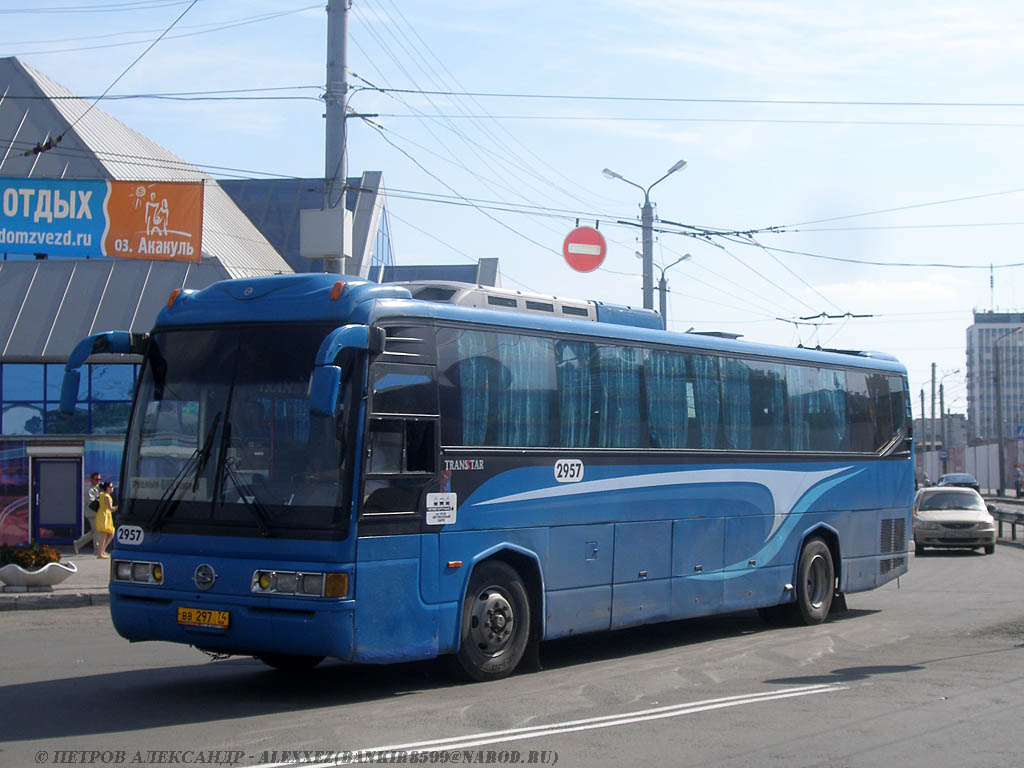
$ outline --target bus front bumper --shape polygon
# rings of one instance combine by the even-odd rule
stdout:
[[[192,593],[161,589],[157,591],[140,587],[110,583],[110,607],[113,624],[120,635],[132,641],[159,640],[192,645],[200,649],[239,655],[280,654],[330,657],[351,661],[353,654],[354,622],[354,602],[350,600],[303,599],[280,596],[274,598]]]

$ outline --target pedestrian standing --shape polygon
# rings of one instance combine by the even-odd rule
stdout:
[[[1014,484],[1016,492],[1016,497],[1019,498],[1022,496],[1022,484],[1024,484],[1024,476],[1022,473],[1021,467],[1019,465],[1015,468],[1014,475]]]
[[[112,504],[113,483],[106,481],[100,485],[100,492],[98,496],[99,507],[96,514],[95,524],[100,539],[96,557],[100,559],[106,559],[110,557],[105,551],[114,535],[113,514],[118,509]]]
[[[90,484],[83,498],[83,516],[90,528],[72,543],[76,555],[84,545],[91,540],[95,551],[99,551],[99,534],[96,528],[96,517],[99,506],[98,497],[100,493],[100,483],[101,477],[98,472],[92,472],[90,476]]]

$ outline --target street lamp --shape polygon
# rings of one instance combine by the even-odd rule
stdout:
[[[994,371],[993,380],[995,388],[996,406],[996,426],[998,449],[998,477],[996,495],[1002,497],[1005,477],[1005,452],[1003,426],[1002,388],[999,344],[1002,340],[1023,330],[1024,327],[1018,327],[998,337],[993,345],[994,365]]]
[[[659,267],[660,272],[660,276],[658,288],[660,295],[660,310],[666,330],[668,329],[666,297],[667,289],[667,282],[665,276],[665,272],[672,267],[693,257],[691,254],[687,253],[665,267]]]
[[[651,189],[670,175],[684,168],[687,164],[687,160],[679,160],[661,177],[646,188],[626,178],[620,174],[605,167],[602,172],[608,179],[617,179],[641,190],[644,194],[644,200],[641,219],[642,231],[643,265],[643,306],[647,309],[653,309],[653,207],[650,201],[650,193]]]

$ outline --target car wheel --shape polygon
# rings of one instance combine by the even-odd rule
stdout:
[[[919,556],[923,554],[925,550],[924,546],[915,542],[915,556]]]
[[[984,553],[987,555],[991,555],[995,553],[995,544],[989,545],[984,545]]]
[[[455,658],[457,671],[470,679],[481,682],[500,679],[512,673],[523,656],[529,639],[531,618],[527,591],[519,574],[509,565],[500,561],[489,561],[478,566],[472,573],[463,606],[460,648]]]

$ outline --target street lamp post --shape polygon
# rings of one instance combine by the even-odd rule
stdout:
[[[960,369],[945,372],[939,379],[940,405],[940,433],[942,441],[942,450],[940,453],[940,461],[943,475],[948,471],[948,464],[949,448],[947,415],[945,410],[944,397],[944,380],[949,377],[960,373]],[[947,458],[941,458],[944,453]]]
[[[993,346],[994,373],[993,378],[996,401],[996,427],[998,450],[998,477],[996,495],[1002,497],[1005,480],[1005,451],[1003,425],[1002,389],[999,343],[1006,338],[1024,330],[1024,327],[1018,327],[997,338]]]
[[[615,171],[605,168],[602,172],[607,178],[620,180],[641,190],[644,194],[644,201],[641,212],[643,268],[643,306],[647,309],[653,309],[653,207],[650,201],[650,193],[651,189],[670,175],[684,168],[687,164],[687,160],[679,160],[661,177],[646,188],[626,178]]]
[[[667,301],[666,297],[667,291],[667,282],[665,276],[666,271],[672,267],[682,262],[690,259],[693,256],[689,252],[665,267],[659,267],[660,275],[658,288],[660,296],[660,311],[666,330],[668,329],[667,312]]]

